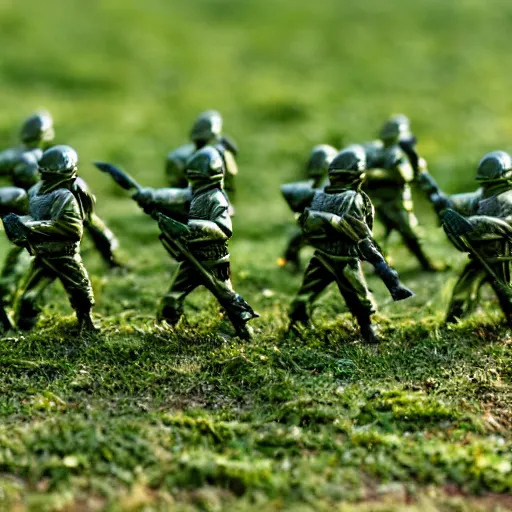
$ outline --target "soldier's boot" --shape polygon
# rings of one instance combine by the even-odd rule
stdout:
[[[92,318],[91,309],[83,309],[76,312],[78,323],[78,329],[81,334],[91,334],[99,331],[99,329],[94,323]]]
[[[166,322],[171,328],[175,326],[183,315],[183,307],[164,304],[160,308],[157,314],[157,321],[160,323]]]
[[[9,314],[6,309],[6,304],[2,304],[0,301],[0,334],[2,334],[14,329],[16,327],[15,326]]]
[[[288,326],[287,333],[292,334],[300,332],[301,329],[309,324],[310,317],[307,308],[307,304],[304,302],[295,302],[292,306],[292,308],[289,314],[289,318],[290,322]]]
[[[18,311],[17,316],[16,326],[21,330],[25,331],[29,331],[34,328],[41,310],[32,300],[22,297],[20,302],[20,306]]]
[[[370,316],[361,316],[357,318],[359,326],[361,335],[364,341],[369,344],[379,344],[381,340],[377,333],[377,330],[375,326],[372,322]]]
[[[232,322],[235,329],[235,336],[248,341],[252,339],[254,332],[253,328],[251,326],[247,325],[247,322],[242,321]]]
[[[418,239],[406,239],[406,244],[408,248],[417,259],[421,266],[424,271],[431,272],[437,272],[443,270],[443,268],[435,265],[428,257],[425,253]]]

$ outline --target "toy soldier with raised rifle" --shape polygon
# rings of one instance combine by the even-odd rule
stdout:
[[[375,310],[373,298],[367,286],[361,266],[361,261],[367,261],[373,265],[377,274],[385,284],[395,301],[409,298],[414,294],[400,282],[397,272],[388,265],[373,239],[372,233],[373,219],[373,205],[361,188],[365,175],[365,152],[362,146],[353,145],[342,150],[332,161],[329,167],[329,177],[330,185],[321,190],[314,191],[310,206],[306,208],[300,219],[305,237],[316,250],[305,273],[303,283],[292,305],[290,313],[290,329],[295,330],[297,325],[308,323],[310,316],[309,308],[330,283],[336,283],[350,311],[358,322],[363,339],[368,343],[376,343],[380,342],[371,318]]]
[[[23,122],[20,132],[21,145],[0,152],[0,176],[8,177],[14,186],[23,188],[27,190],[38,182],[40,178],[37,165],[43,154],[43,150],[53,141],[55,135],[53,125],[53,120],[50,114],[46,112],[40,112],[30,116]],[[81,195],[81,201],[88,206],[84,226],[91,237],[95,246],[103,258],[112,269],[122,267],[116,255],[119,242],[113,233],[95,212],[95,198],[83,179],[77,178],[75,185],[75,193]],[[12,302],[19,280],[29,266],[29,259],[26,252],[20,247],[14,247],[9,252],[0,276],[0,300],[6,303]]]
[[[322,188],[328,184],[328,172],[329,164],[337,153],[335,148],[325,144],[314,146],[306,165],[306,173],[307,181],[286,184],[281,186],[281,192],[294,212],[295,212],[293,199],[296,195],[297,187],[302,186],[305,190]],[[279,258],[277,262],[279,266],[289,268],[294,272],[300,270],[300,251],[305,245],[305,240],[302,231],[297,225],[289,241],[283,257]],[[288,189],[293,192],[290,198],[287,194]],[[291,204],[288,200],[291,199]]]
[[[191,143],[183,145],[168,153],[166,163],[166,173],[169,185],[173,188],[184,188],[188,186],[188,181],[186,175],[186,163],[196,151],[208,145],[215,147],[222,157],[225,172],[224,181],[224,189],[232,203],[235,193],[235,176],[239,173],[235,158],[238,152],[237,147],[231,139],[222,134],[223,120],[221,114],[214,110],[209,110],[199,114],[192,127],[190,134]],[[230,203],[231,216],[234,212],[233,207]]]
[[[382,128],[378,140],[364,145],[367,157],[367,176],[364,189],[370,197],[374,205],[378,219],[382,222],[386,230],[386,240],[394,229],[399,232],[408,248],[415,256],[424,270],[429,271],[439,270],[431,261],[422,248],[419,237],[416,231],[417,220],[413,210],[413,204],[410,186],[425,161],[418,158],[415,149],[415,139],[410,131],[409,120],[404,115],[398,115],[389,119]],[[416,155],[411,161],[411,155]]]
[[[170,188],[159,189],[143,188],[127,175],[110,164],[96,164],[100,170],[110,173],[117,183],[127,190],[137,189],[133,197],[144,210],[158,220],[161,232],[160,239],[165,248],[179,263],[168,292],[161,301],[158,319],[172,326],[176,325],[183,314],[183,303],[187,295],[200,286],[204,286],[217,298],[235,329],[236,335],[247,340],[251,335],[251,331],[246,324],[250,320],[258,316],[247,302],[233,290],[231,281],[230,258],[227,244],[232,235],[232,225],[229,213],[229,204],[222,189],[224,173],[223,160],[217,149],[211,146],[205,146],[194,154],[187,164],[185,170],[192,194],[186,222],[176,221],[177,215],[182,216],[184,212],[176,211],[176,192],[183,189]]]
[[[92,331],[96,329],[92,321],[91,312],[94,302],[93,292],[89,278],[80,256],[80,242],[82,237],[86,206],[81,203],[80,196],[73,190],[77,176],[78,156],[70,146],[54,146],[44,152],[39,162],[41,180],[29,190],[28,215],[22,216],[12,213],[2,218],[8,238],[17,245],[27,249],[34,257],[26,277],[17,314],[17,326],[25,331],[34,327],[41,309],[40,301],[46,288],[57,278],[62,282],[77,316],[80,331]]]
[[[485,155],[479,163],[476,174],[476,179],[481,185],[477,192],[447,196],[443,194],[431,176],[425,173],[418,178],[429,197],[441,219],[443,227],[450,240],[458,250],[468,253],[470,258],[454,287],[445,322],[453,323],[471,314],[475,309],[478,303],[480,287],[486,282],[490,284],[497,296],[508,325],[512,326],[512,297],[511,274],[512,250],[512,157],[504,151],[495,151]]]

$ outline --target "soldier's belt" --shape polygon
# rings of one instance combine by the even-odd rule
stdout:
[[[77,243],[70,244],[68,243],[65,244],[57,242],[46,242],[43,244],[31,244],[30,248],[32,253],[37,255],[46,256],[64,256],[73,255],[78,252],[79,248],[79,244]]]
[[[343,258],[352,259],[357,258],[358,254],[357,249],[354,245],[350,245],[343,241],[337,241],[320,243],[312,241],[313,247],[323,253],[331,257],[338,259]]]

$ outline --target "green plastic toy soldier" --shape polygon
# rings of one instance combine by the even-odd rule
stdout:
[[[450,240],[458,250],[468,253],[470,258],[455,285],[446,318],[447,323],[453,323],[467,316],[474,311],[478,303],[480,287],[485,283],[489,283],[496,294],[508,324],[512,326],[512,297],[511,276],[512,248],[512,157],[504,151],[494,151],[484,156],[477,167],[476,180],[482,185],[476,192],[447,196],[441,192],[434,180],[426,175],[422,176],[423,185],[441,218],[443,226]]]
[[[361,260],[367,261],[374,266],[376,273],[388,288],[394,300],[402,300],[414,295],[411,291],[401,284],[397,272],[388,265],[373,239],[372,232],[374,211],[371,201],[361,188],[365,175],[365,151],[363,147],[354,145],[342,150],[332,161],[329,167],[329,185],[322,190],[315,190],[309,207],[305,208],[300,220],[309,244],[315,248],[315,252],[305,273],[303,283],[292,305],[290,313],[290,328],[295,331],[297,324],[306,324],[310,317],[310,307],[330,283],[336,283],[350,311],[358,322],[363,339],[369,343],[378,343],[379,339],[371,318],[375,310],[374,300],[368,288],[362,271]]]
[[[419,160],[415,151],[415,139],[410,131],[409,120],[404,115],[398,115],[389,119],[382,128],[378,140],[364,145],[367,157],[367,175],[365,189],[375,206],[377,216],[386,229],[386,240],[394,229],[399,232],[408,248],[417,259],[424,270],[429,271],[439,270],[430,260],[423,250],[416,229],[418,223],[413,210],[413,204],[410,186],[420,169],[420,165],[424,164],[424,160]],[[417,156],[411,160],[412,155]]]
[[[17,314],[17,325],[20,329],[28,330],[34,327],[41,309],[40,303],[45,289],[57,278],[62,282],[77,316],[80,331],[96,330],[91,317],[91,312],[94,302],[93,292],[89,278],[80,256],[80,245],[87,206],[81,203],[80,196],[74,190],[77,174],[78,156],[70,146],[55,146],[45,151],[39,162],[41,180],[29,190],[29,215],[22,216],[12,213],[2,218],[7,235],[12,242],[27,249],[34,257],[26,277]]]
[[[238,169],[235,158],[238,152],[238,149],[232,140],[222,134],[222,128],[223,122],[221,114],[217,111],[213,110],[209,110],[199,114],[192,127],[190,134],[191,144],[186,144],[167,154],[166,171],[169,186],[173,188],[184,188],[188,186],[188,181],[186,175],[186,164],[189,158],[198,150],[208,145],[213,146],[217,149],[221,156],[223,161],[225,171],[224,182],[224,189],[232,202],[234,200],[235,190],[235,177],[238,173]],[[230,207],[233,215],[233,206]]]
[[[39,173],[37,167],[33,165],[33,161],[39,162],[44,150],[54,139],[53,119],[48,112],[40,112],[30,116],[23,122],[20,132],[21,146],[8,149],[0,153],[0,176],[8,177],[13,185],[27,190],[39,181]],[[112,268],[122,267],[116,255],[119,243],[112,231],[106,226],[104,222],[95,212],[95,199],[84,181],[79,178],[77,185],[86,202],[92,202],[93,208],[90,209],[84,225],[98,251],[106,263]],[[27,268],[16,259],[20,252],[19,248],[15,248],[9,254],[0,279],[0,295],[9,296],[14,283],[18,282],[19,274],[15,271],[15,267]]]
[[[337,153],[337,150],[331,146],[323,144],[314,147],[306,164],[306,173],[307,181],[303,182],[287,184],[282,186],[281,190],[286,200],[288,201],[286,193],[287,189],[295,190],[297,186],[301,184],[312,189],[316,189],[328,185],[328,172],[329,164]],[[283,257],[279,258],[277,262],[279,266],[289,268],[293,271],[300,270],[300,250],[305,246],[305,239],[299,226],[296,227],[289,241]]]
[[[133,197],[147,212],[153,210],[152,215],[157,217],[162,234],[160,238],[165,247],[179,262],[169,290],[161,302],[158,318],[172,326],[176,324],[183,314],[183,302],[187,295],[199,286],[203,285],[217,298],[235,329],[237,336],[247,339],[251,334],[246,322],[258,316],[244,299],[234,291],[231,283],[230,258],[227,244],[232,235],[232,225],[229,213],[229,204],[222,189],[224,173],[223,159],[215,147],[205,146],[194,154],[186,165],[185,172],[192,191],[192,196],[186,225],[159,212],[160,208],[167,208],[170,202],[166,197],[166,191],[175,189],[140,189]]]
[[[11,213],[15,213],[19,215],[24,215],[28,213],[28,194],[23,188],[6,186],[8,187],[0,187],[0,217],[2,218]],[[3,302],[2,298],[0,296],[0,332],[3,333],[15,327],[7,311],[8,303]],[[26,260],[30,261],[29,255]]]

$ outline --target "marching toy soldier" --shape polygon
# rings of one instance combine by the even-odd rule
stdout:
[[[217,298],[235,329],[237,336],[248,339],[251,333],[247,325],[248,321],[258,316],[244,299],[234,291],[231,283],[230,258],[227,244],[232,235],[232,226],[229,211],[229,204],[223,191],[224,164],[220,153],[213,146],[205,146],[194,154],[187,164],[185,171],[192,193],[187,224],[182,223],[160,212],[169,206],[166,190],[173,191],[177,189],[140,189],[133,197],[147,212],[153,210],[152,215],[158,218],[160,228],[162,232],[160,238],[164,246],[179,262],[169,290],[161,302],[158,318],[172,326],[178,322],[183,313],[183,304],[185,297],[197,287],[203,285]]]
[[[441,218],[443,226],[450,240],[458,250],[469,253],[470,259],[461,274],[454,288],[446,318],[447,323],[453,323],[471,314],[477,306],[481,286],[488,281],[496,294],[508,324],[512,326],[512,290],[511,281],[512,241],[512,157],[504,151],[495,151],[485,155],[479,163],[476,174],[476,180],[482,185],[476,192],[449,196],[444,195],[431,177],[426,175],[422,176],[423,185]]]
[[[41,159],[44,149],[50,145],[55,136],[52,116],[47,112],[40,112],[30,116],[23,122],[20,132],[21,145],[0,152],[0,176],[6,176],[12,181],[13,185],[27,190],[39,181],[39,175],[37,165],[33,165],[34,159],[36,163]],[[77,185],[83,195],[88,196],[85,201],[92,201],[93,206],[84,222],[84,226],[91,237],[94,245],[106,263],[112,268],[122,267],[115,254],[120,244],[112,231],[106,226],[104,222],[94,211],[95,199],[84,181],[80,178]],[[11,293],[19,278],[19,274],[16,270],[16,266],[23,268],[25,265],[16,258],[20,257],[20,248],[15,248],[9,253],[0,278],[0,294],[7,298]]]
[[[167,154],[166,171],[169,186],[175,188],[184,188],[188,186],[188,181],[186,175],[186,163],[196,151],[208,145],[215,147],[222,157],[225,175],[224,178],[224,189],[232,201],[235,193],[235,177],[238,173],[238,169],[235,158],[238,152],[238,149],[231,139],[222,134],[223,119],[220,113],[214,110],[210,110],[201,113],[194,122],[190,135],[192,143],[181,146]]]
[[[418,158],[414,148],[415,140],[410,131],[409,120],[403,114],[391,118],[386,122],[381,130],[378,140],[364,145],[367,157],[367,176],[364,188],[375,206],[377,216],[386,229],[386,239],[394,229],[399,232],[408,248],[415,256],[424,270],[429,271],[434,271],[438,270],[425,253],[421,245],[419,237],[416,231],[417,220],[413,210],[413,204],[410,186],[422,166],[426,165],[424,160]]]
[[[306,172],[307,182],[302,182],[304,186],[314,189],[328,185],[328,177],[327,177],[329,165],[337,152],[335,148],[325,144],[314,146],[306,165]],[[289,266],[293,272],[299,270],[300,266],[300,250],[305,246],[305,241],[301,229],[297,226],[289,241],[283,257],[278,259],[278,265],[282,267]],[[300,183],[293,183],[282,186],[281,189],[286,198],[286,191],[290,186],[294,188]]]
[[[34,327],[41,309],[40,301],[46,288],[57,278],[62,282],[77,316],[80,331],[90,331],[95,330],[91,315],[94,299],[90,281],[80,255],[80,245],[87,206],[81,203],[80,196],[74,190],[77,174],[78,156],[70,146],[55,146],[44,152],[39,162],[41,180],[29,190],[28,215],[22,216],[12,213],[3,218],[4,226],[9,239],[17,245],[26,248],[34,257],[27,275],[17,314],[17,324],[20,329],[28,330]]]
[[[379,339],[371,319],[375,309],[373,298],[366,284],[361,265],[361,260],[367,261],[373,265],[377,274],[383,281],[389,290],[394,300],[403,300],[414,294],[401,284],[397,272],[388,265],[372,238],[373,214],[373,206],[367,195],[360,189],[365,176],[365,152],[362,146],[349,146],[338,154],[332,161],[329,167],[329,185],[322,190],[315,190],[310,204],[300,218],[306,240],[316,249],[305,273],[303,283],[292,305],[290,313],[290,328],[294,329],[297,324],[305,324],[309,321],[310,313],[309,308],[330,283],[335,281],[349,309],[358,322],[363,339],[369,343],[378,343]]]

